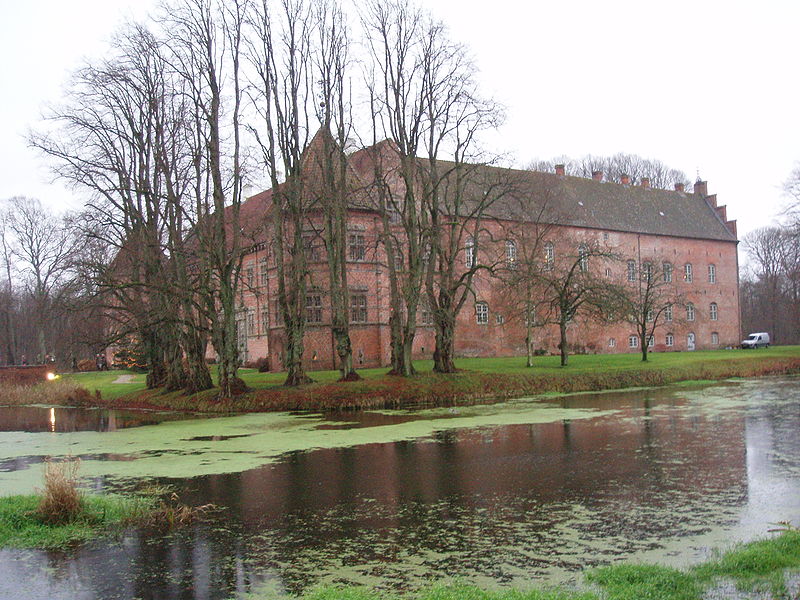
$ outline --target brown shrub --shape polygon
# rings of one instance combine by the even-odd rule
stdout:
[[[62,525],[72,522],[83,513],[83,498],[77,487],[77,476],[80,463],[79,459],[70,457],[60,462],[53,461],[48,457],[45,462],[44,481],[44,488],[41,492],[42,496],[36,512],[38,517],[41,521],[50,525]]]

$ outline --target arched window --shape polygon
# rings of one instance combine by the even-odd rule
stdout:
[[[643,281],[648,282],[652,282],[653,269],[653,265],[649,262],[645,262],[642,266],[642,277]]]
[[[581,272],[587,272],[589,265],[589,256],[588,258],[589,250],[587,244],[581,243],[578,249],[579,257],[579,267]]]
[[[636,262],[633,260],[627,260],[627,280],[632,282],[636,281]]]
[[[718,332],[712,332],[711,337],[711,344],[714,345],[719,345],[719,336]]]
[[[638,336],[634,335],[630,335],[628,340],[629,342],[629,348],[638,348],[639,344],[639,340]]]
[[[708,267],[708,279],[709,283],[716,283],[716,266],[713,264],[709,264]]]
[[[693,304],[689,302],[686,306],[686,315],[687,321],[694,321],[695,319],[695,308]]]
[[[672,347],[674,344],[674,337],[672,333],[668,333],[665,337],[665,345],[668,347]]]
[[[517,264],[517,247],[515,241],[511,240],[507,240],[505,243],[506,261],[507,266],[512,269],[516,268]]]
[[[554,245],[551,241],[544,244],[544,248],[545,270],[552,270],[554,266]]]
[[[713,322],[718,320],[718,307],[717,303],[712,302],[709,307],[709,312],[710,318]]]
[[[662,264],[663,276],[663,280],[668,283],[672,282],[672,277],[673,267],[671,263],[666,262]]]
[[[489,310],[487,302],[479,302],[475,304],[476,316],[476,320],[477,324],[488,324],[489,316]]]
[[[475,265],[475,239],[471,236],[467,238],[465,246],[465,266],[468,268],[473,268]]]
[[[666,322],[671,322],[673,319],[673,309],[672,305],[668,305],[664,310],[664,318]]]
[[[693,271],[692,264],[687,262],[684,266],[684,281],[690,284],[693,280]]]

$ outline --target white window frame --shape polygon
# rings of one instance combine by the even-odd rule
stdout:
[[[715,321],[719,320],[718,319],[718,307],[717,303],[713,302],[709,304],[709,314],[710,320]]]
[[[667,333],[665,337],[665,345],[668,347],[673,347],[674,345],[674,335],[670,333]]]
[[[632,282],[636,282],[636,262],[633,260],[627,260],[627,281]]]
[[[708,282],[712,284],[716,284],[716,267],[714,263],[708,265]]]
[[[511,240],[506,240],[505,244],[506,258],[506,263],[508,267],[512,269],[516,268],[517,264],[517,247],[515,241]]]
[[[684,281],[687,283],[693,283],[693,268],[691,263],[685,263],[684,268]]]
[[[488,324],[489,316],[489,310],[488,303],[484,302],[478,302],[475,304],[476,320],[476,324],[483,325]]]
[[[471,236],[467,238],[465,245],[465,264],[466,268],[472,268],[476,265],[475,248],[475,239]]]
[[[579,268],[581,272],[587,272],[589,269],[589,251],[588,246],[584,243],[580,244],[578,249],[579,263]]]
[[[673,278],[673,267],[671,263],[667,262],[662,264],[663,276],[663,280],[667,283],[671,283]]]
[[[719,345],[719,336],[718,332],[712,332],[711,335],[711,344],[714,345]]]
[[[552,242],[546,242],[544,246],[545,270],[552,270],[554,267],[555,254],[554,245]]]
[[[629,344],[629,348],[633,349],[634,348],[638,348],[639,346],[639,339],[637,335],[630,335],[628,339]]]
[[[686,304],[686,317],[687,321],[692,322],[690,321],[695,321],[696,317],[696,309],[692,302]]]

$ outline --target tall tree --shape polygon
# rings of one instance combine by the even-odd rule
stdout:
[[[245,0],[182,0],[166,9],[162,22],[169,29],[172,65],[186,84],[195,126],[198,154],[196,159],[204,168],[199,177],[196,197],[197,222],[194,228],[195,250],[199,263],[196,267],[209,274],[205,282],[209,287],[200,290],[204,317],[209,325],[212,342],[218,356],[218,381],[221,397],[230,397],[246,387],[237,374],[240,361],[237,339],[237,295],[243,255],[249,244],[243,239],[240,217],[244,171],[241,146],[241,129],[242,97],[241,68],[244,27],[249,3]]]
[[[417,313],[431,253],[430,212],[424,201],[418,153],[423,151],[429,122],[424,75],[433,47],[427,43],[428,35],[435,27],[430,18],[418,8],[399,0],[382,1],[372,0],[365,7],[362,17],[372,61],[369,86],[373,139],[372,163],[374,168],[373,195],[374,203],[381,216],[382,228],[381,241],[386,257],[391,302],[390,323],[391,373],[408,376],[413,374],[412,351],[417,325]]]
[[[308,169],[315,167],[304,159],[310,136],[310,116],[314,73],[311,59],[310,42],[315,29],[309,5],[303,0],[282,0],[274,12],[268,1],[264,0],[254,9],[250,24],[254,35],[248,49],[248,58],[255,73],[251,88],[251,99],[259,121],[251,128],[261,151],[261,162],[266,169],[272,185],[272,207],[267,226],[271,229],[272,253],[276,271],[278,307],[284,329],[283,364],[287,371],[285,385],[296,386],[310,381],[303,366],[303,342],[306,325],[306,305],[309,273],[304,235],[312,202],[306,189]]]
[[[72,273],[73,259],[81,241],[61,218],[44,209],[38,200],[22,197],[13,197],[8,202],[8,227],[13,234],[14,242],[11,250],[18,263],[35,314],[36,350],[40,362],[52,351],[53,341],[47,333],[52,331],[59,306],[60,295],[66,288]]]
[[[56,160],[53,167],[57,175],[90,193],[83,229],[85,234],[117,250],[108,264],[92,266],[107,306],[106,316],[114,322],[109,341],[133,336],[142,345],[149,364],[148,385],[177,389],[191,379],[190,392],[212,385],[202,355],[198,357],[198,349],[181,344],[179,319],[188,317],[175,308],[184,305],[194,291],[173,277],[177,262],[187,258],[180,246],[184,235],[182,216],[192,209],[183,207],[200,164],[192,134],[196,121],[190,111],[188,85],[174,67],[179,61],[151,30],[133,23],[116,34],[107,58],[91,63],[75,73],[65,104],[54,109],[49,118],[61,127],[45,135],[31,134],[31,143]],[[182,355],[186,357],[193,376],[184,379]]]
[[[345,149],[350,137],[350,118],[347,91],[349,55],[349,41],[344,16],[336,3],[326,0],[319,0],[314,7],[315,18],[318,24],[316,49],[313,62],[318,91],[317,117],[322,127],[322,152],[317,158],[321,175],[320,197],[318,201],[324,220],[322,229],[327,261],[332,334],[334,338],[341,380],[348,381],[361,379],[354,369],[352,346],[349,329],[350,315],[350,296],[348,286],[347,251],[347,228],[348,204],[353,194],[359,193],[350,175]]]

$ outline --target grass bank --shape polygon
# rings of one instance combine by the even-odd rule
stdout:
[[[297,388],[282,387],[283,374],[243,370],[241,375],[252,391],[229,401],[220,402],[213,390],[190,396],[143,389],[114,397],[102,396],[112,406],[159,408],[214,412],[292,410],[347,410],[373,408],[395,408],[411,406],[451,406],[551,393],[568,393],[639,387],[653,387],[694,380],[713,381],[725,379],[794,373],[800,373],[800,346],[752,351],[727,351],[653,354],[646,364],[636,355],[584,355],[571,357],[570,365],[563,368],[558,365],[558,357],[537,357],[533,368],[525,368],[525,358],[460,359],[457,363],[460,372],[446,375],[431,373],[432,364],[422,361],[416,364],[419,374],[411,378],[387,376],[384,369],[361,370],[362,381],[339,384],[336,371],[314,372],[315,383]]]
[[[800,531],[786,531],[778,536],[737,546],[725,552],[717,554],[707,562],[685,570],[656,565],[618,564],[586,572],[583,578],[586,584],[579,590],[565,588],[492,591],[462,584],[438,585],[413,595],[401,596],[393,593],[362,588],[318,588],[302,596],[303,600],[430,600],[632,600],[648,599],[669,600],[698,600],[709,597],[717,598],[732,597],[723,590],[731,585],[760,599],[797,597],[791,595],[787,585],[787,577],[800,578]],[[274,597],[253,595],[252,600]]]
[[[42,498],[38,495],[22,495],[16,496],[0,497],[0,547],[21,548],[64,549],[119,530],[130,524],[141,521],[149,515],[155,503],[149,498],[130,498],[118,496],[97,496],[87,495],[82,498],[82,508],[80,514],[67,522],[58,524],[48,523],[40,517],[39,508]]]
[[[363,380],[339,384],[337,371],[318,371],[310,373],[316,382],[296,388],[283,388],[284,373],[260,373],[249,368],[239,372],[251,391],[228,401],[220,402],[215,389],[191,396],[145,389],[145,375],[119,371],[67,374],[58,381],[27,388],[18,387],[0,397],[0,404],[38,404],[145,408],[218,413],[287,410],[341,410],[460,405],[551,393],[567,393],[660,386],[689,381],[716,381],[724,379],[800,373],[800,345],[748,351],[736,350],[683,353],[653,353],[645,364],[637,354],[571,356],[568,367],[560,367],[558,357],[536,357],[533,368],[526,368],[524,357],[460,359],[456,361],[459,372],[445,375],[432,373],[432,361],[416,361],[417,376],[410,378],[387,376],[385,368],[359,370]],[[122,375],[131,375],[122,383],[116,383]]]
[[[70,458],[63,461],[45,460],[44,486],[37,494],[0,497],[0,547],[54,549],[64,549],[112,533],[130,525],[152,528],[169,529],[190,523],[216,507],[212,505],[192,507],[179,503],[176,494],[171,494],[168,501],[156,497],[165,491],[153,486],[150,494],[127,497],[112,495],[86,495],[78,488],[80,459]]]

